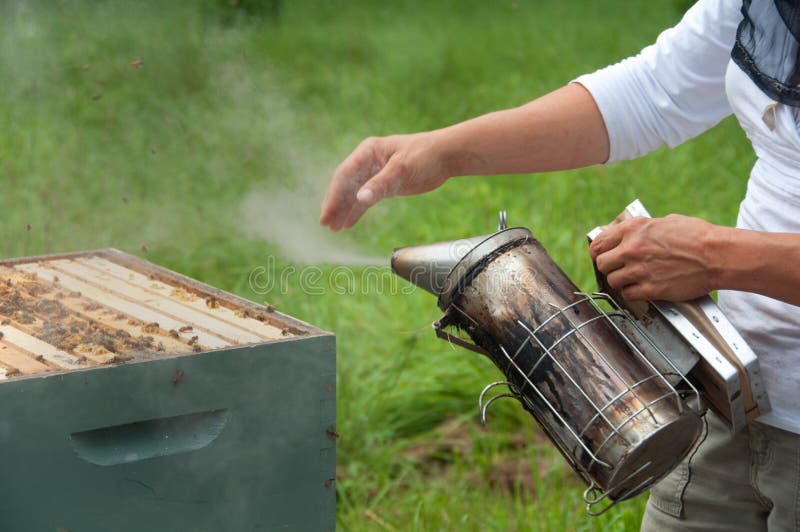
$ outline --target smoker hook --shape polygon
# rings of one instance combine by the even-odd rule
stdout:
[[[605,506],[598,511],[594,510],[595,506],[607,498],[609,494],[608,492],[602,492],[593,479],[592,479],[589,485],[583,493],[583,499],[586,504],[586,510],[588,514],[595,517],[604,513],[617,503],[613,500],[610,504]]]
[[[589,487],[584,491],[583,496],[584,502],[586,502],[586,512],[591,516],[596,517],[602,515],[616,505],[620,501],[609,499],[609,491],[602,492],[592,479]],[[598,510],[594,509],[596,505],[600,503],[608,498],[610,502]]]
[[[498,231],[500,231],[504,230],[508,228],[507,221],[507,214],[505,210],[500,210],[499,213],[498,227]]]
[[[479,397],[479,410],[482,424],[486,426],[486,418],[487,410],[489,407],[495,400],[506,397],[519,399],[519,394],[514,390],[516,389],[512,383],[507,381],[496,381],[486,386],[482,391]],[[503,393],[494,396],[486,402],[483,402],[487,393],[492,389],[503,384],[511,391]]]
[[[635,486],[618,495],[616,499],[610,499],[611,488],[603,493],[593,478],[583,494],[583,500],[587,504],[586,509],[587,513],[594,517],[601,515],[605,513],[619,502],[628,498],[635,494],[639,493],[644,486],[648,485],[654,480],[651,475]],[[650,467],[652,462],[648,461],[636,470],[617,482],[624,484]],[[598,510],[594,510],[594,507],[606,499],[610,502]]]

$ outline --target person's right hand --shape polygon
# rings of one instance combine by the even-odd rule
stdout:
[[[414,195],[433,190],[445,182],[449,177],[437,131],[417,134],[367,138],[338,166],[334,173],[322,203],[320,223],[335,231],[353,226],[367,209],[382,199],[398,195]]]

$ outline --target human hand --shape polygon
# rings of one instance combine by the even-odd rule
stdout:
[[[338,166],[333,175],[322,204],[320,222],[334,231],[354,225],[367,209],[382,199],[398,195],[409,195],[423,193],[437,188],[449,177],[440,145],[437,132],[367,138]]]
[[[719,270],[711,243],[719,241],[715,234],[720,228],[701,219],[672,214],[662,218],[632,218],[604,229],[590,244],[590,254],[600,272],[604,274],[610,287],[620,292],[623,298],[631,301],[644,300],[659,300],[684,301],[704,295],[714,289]]]

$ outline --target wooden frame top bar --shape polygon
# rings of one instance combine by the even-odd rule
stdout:
[[[112,248],[51,255],[0,260],[0,381],[22,376],[55,371],[70,371],[98,365],[115,364],[283,340],[294,337],[325,335],[329,334],[299,320],[275,311],[272,306],[263,306]]]

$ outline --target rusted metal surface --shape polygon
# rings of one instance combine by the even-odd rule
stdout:
[[[86,252],[0,261],[0,381],[48,372],[77,370],[87,367],[186,354],[243,345],[253,345],[299,336],[315,334],[316,329],[267,307],[260,306],[116,250],[100,250]]]

